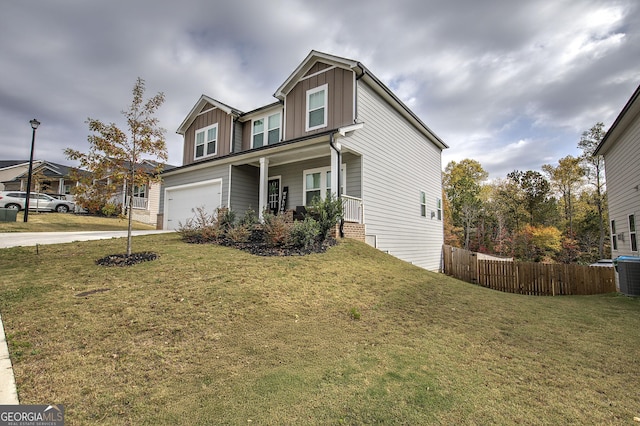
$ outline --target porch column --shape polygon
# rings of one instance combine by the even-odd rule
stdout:
[[[341,159],[340,161],[341,144],[336,142],[334,144],[336,148],[335,150],[331,148],[331,178],[330,189],[331,193],[335,194],[336,198],[340,197],[339,189],[340,167]],[[344,179],[344,177],[341,178]]]
[[[268,178],[269,174],[268,169],[269,163],[269,159],[265,157],[261,157],[259,161],[260,165],[259,184],[259,218],[261,222],[264,219],[263,214],[264,209],[267,207],[268,199]]]

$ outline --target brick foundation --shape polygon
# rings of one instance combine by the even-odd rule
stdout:
[[[365,243],[365,226],[366,225],[352,222],[345,222],[343,226],[344,238],[349,238],[357,240]],[[337,224],[335,228],[332,230],[331,234],[334,238],[339,239],[339,224]]]

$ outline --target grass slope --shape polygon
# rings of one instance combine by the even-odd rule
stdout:
[[[110,217],[102,217],[90,215],[65,213],[35,212],[30,212],[27,223],[23,223],[23,212],[18,212],[16,222],[0,222],[0,233],[7,232],[55,232],[78,231],[102,231],[123,230],[127,229],[128,223],[126,218]],[[154,226],[145,224],[140,222],[132,221],[133,229],[140,230],[156,229]]]
[[[0,308],[7,333],[21,404],[64,403],[69,424],[454,424],[590,424],[629,423],[640,414],[640,301],[617,295],[545,298],[499,293],[422,270],[359,243],[347,241],[320,255],[267,259],[220,246],[183,244],[175,233],[134,238],[134,251],[157,251],[160,259],[127,268],[96,267],[94,260],[121,250],[125,240],[106,240],[41,247],[39,256],[30,247],[0,250]],[[83,292],[103,290],[79,297]]]

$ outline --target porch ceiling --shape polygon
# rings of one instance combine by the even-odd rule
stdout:
[[[287,164],[315,158],[329,156],[331,149],[328,142],[328,137],[323,140],[318,140],[280,147],[276,145],[271,149],[253,153],[254,155],[234,161],[232,165],[250,165],[258,167],[260,158],[265,157],[269,159],[269,166],[275,166]]]

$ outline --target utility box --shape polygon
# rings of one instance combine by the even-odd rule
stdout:
[[[619,275],[620,292],[629,296],[640,296],[640,257],[628,256],[620,256],[614,260],[615,268]]]
[[[18,210],[16,209],[0,208],[0,222],[16,222],[17,214]]]

